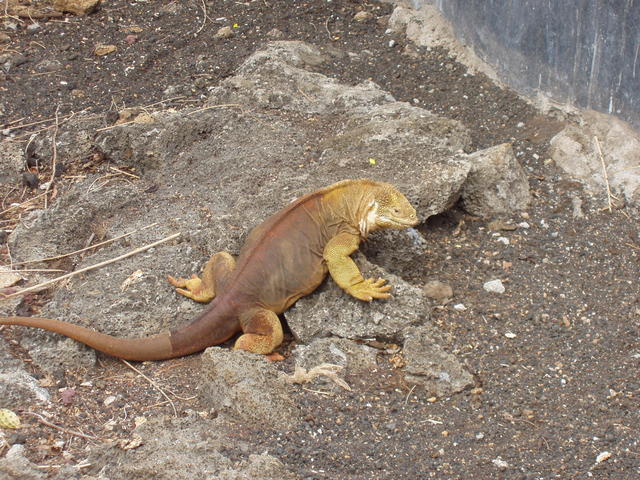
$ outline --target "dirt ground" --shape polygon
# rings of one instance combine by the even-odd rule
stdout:
[[[581,186],[560,174],[546,155],[549,140],[563,125],[561,116],[544,116],[509,90],[500,88],[482,75],[472,75],[440,49],[417,49],[402,38],[385,33],[392,5],[345,0],[278,2],[272,0],[200,2],[106,0],[99,11],[85,18],[72,16],[35,22],[4,17],[0,32],[6,35],[0,48],[0,129],[4,138],[27,145],[31,133],[50,134],[56,112],[60,120],[75,112],[116,115],[123,107],[159,105],[165,108],[197,105],[205,100],[207,88],[228,77],[251,52],[273,39],[305,40],[333,52],[334,61],[321,72],[351,84],[370,79],[397,98],[460,121],[471,130],[474,150],[509,141],[528,174],[534,199],[528,212],[506,220],[517,229],[469,216],[455,208],[420,227],[429,244],[424,254],[392,272],[420,285],[434,278],[451,284],[456,295],[450,304],[434,307],[433,320],[454,338],[454,350],[476,376],[479,387],[448,399],[422,399],[407,387],[387,361],[367,378],[347,378],[354,391],[328,395],[301,390],[299,401],[308,413],[302,427],[287,434],[238,430],[238,439],[250,443],[256,453],[267,450],[304,479],[479,478],[539,479],[599,478],[640,479],[640,300],[639,296],[640,242],[637,211],[629,206],[607,211],[605,199],[589,195]],[[47,409],[47,420],[67,431],[54,430],[28,411],[43,414],[42,406],[19,405],[25,427],[8,436],[10,443],[25,443],[30,460],[54,474],[61,465],[82,463],[88,448],[105,440],[124,438],[135,426],[135,417],[171,413],[171,407],[151,385],[122,363],[104,357],[94,370],[71,372],[59,380],[33,372],[50,391],[54,402]],[[189,372],[199,360],[197,356],[173,361],[135,366],[153,378],[160,378],[179,412],[208,410],[193,394],[194,380]],[[2,186],[3,205],[35,195],[18,179]],[[59,189],[73,180],[70,171],[100,167],[87,158],[64,162]],[[483,283],[489,278],[501,278],[507,290],[502,295],[484,291]],[[29,360],[8,329],[0,331],[17,356]],[[367,61],[353,60],[347,52],[370,50]],[[46,160],[35,173],[44,181],[51,175]],[[97,45],[114,45],[118,49],[105,55],[96,55]],[[228,455],[239,459],[248,452],[229,444]],[[360,10],[374,14],[363,24],[353,19]],[[231,27],[228,39],[214,36],[223,26]],[[8,231],[15,220],[3,213],[3,228]],[[27,302],[31,309],[47,299],[42,295]],[[68,432],[74,431],[100,438],[86,438]],[[286,361],[273,368],[291,369]],[[579,199],[584,217],[575,209]]]

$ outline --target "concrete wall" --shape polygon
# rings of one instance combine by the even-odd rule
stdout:
[[[640,128],[640,0],[411,0],[415,9],[428,2],[438,7],[452,23],[459,38],[471,45],[479,56],[495,67],[502,80],[525,93],[532,93],[538,88],[557,101],[613,114]]]

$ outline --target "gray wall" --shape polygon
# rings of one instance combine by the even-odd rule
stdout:
[[[479,56],[495,67],[505,82],[526,93],[540,89],[556,100],[613,114],[633,124],[636,128],[640,127],[640,0],[413,0],[415,8],[428,2],[438,7],[453,24],[458,36],[472,45]]]

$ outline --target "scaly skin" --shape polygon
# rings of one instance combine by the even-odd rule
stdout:
[[[33,317],[0,317],[0,324],[36,327],[63,334],[110,355],[130,360],[159,360],[183,356],[223,342],[240,332],[234,348],[267,355],[281,344],[283,336],[278,314],[290,307],[296,300],[316,289],[328,273],[345,292],[362,301],[389,298],[391,286],[382,279],[364,279],[350,256],[371,231],[386,228],[407,228],[417,223],[416,212],[403,195],[390,184],[366,180],[345,180],[302,197],[263,222],[251,232],[237,260],[225,252],[216,253],[206,265],[201,277],[193,276],[189,279],[168,277],[169,282],[177,288],[177,292],[199,302],[210,302],[208,308],[190,323],[174,331],[143,338],[118,338],[65,322]]]

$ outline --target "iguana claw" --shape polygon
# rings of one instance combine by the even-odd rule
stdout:
[[[204,284],[200,278],[194,274],[188,279],[184,279],[182,276],[177,279],[168,274],[167,279],[169,283],[176,287],[176,291],[182,295],[195,301],[205,303],[209,302],[214,296],[213,292],[208,289]]]
[[[350,287],[347,291],[349,294],[358,299],[365,301],[371,301],[374,299],[383,299],[390,298],[392,294],[388,293],[391,289],[391,285],[385,285],[386,280],[379,278],[377,279],[369,278]]]

